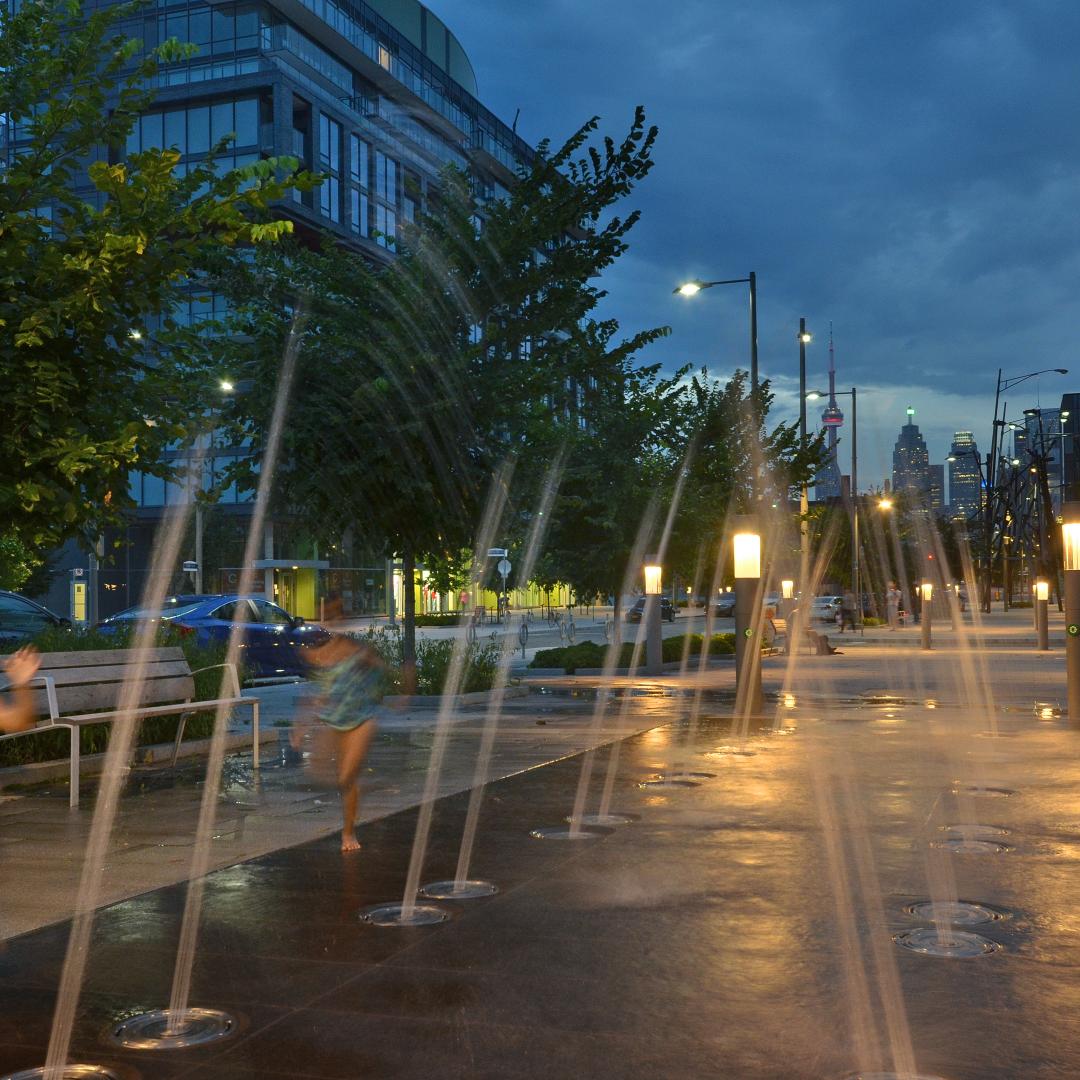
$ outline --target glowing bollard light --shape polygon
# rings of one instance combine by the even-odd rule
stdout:
[[[660,675],[663,669],[662,650],[661,613],[662,567],[654,563],[648,563],[643,569],[646,601],[643,616],[646,622],[646,655],[645,674],[652,676]]]
[[[1066,502],[1063,507],[1063,522],[1062,529],[1065,596],[1067,699],[1068,715],[1072,724],[1080,724],[1080,502]]]
[[[760,625],[762,616],[759,594],[761,569],[761,539],[755,520],[745,517],[738,520],[733,540],[735,590],[736,658],[736,709],[738,715],[756,715],[761,713],[762,705]]]
[[[921,598],[922,602],[921,609],[921,639],[922,649],[927,651],[931,650],[931,635],[933,583],[924,580],[920,587]]]
[[[794,608],[794,600],[795,594],[794,590],[795,582],[790,579],[785,579],[781,581],[781,595],[780,610],[778,613],[785,621],[790,619],[791,612]]]
[[[1038,646],[1038,651],[1048,651],[1049,647],[1048,638],[1048,616],[1049,582],[1042,580],[1036,581],[1035,592],[1036,624]]]

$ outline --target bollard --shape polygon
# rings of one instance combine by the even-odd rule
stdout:
[[[736,709],[738,715],[759,715],[762,709],[761,650],[760,630],[762,619],[760,590],[761,539],[753,519],[743,517],[733,538],[734,553],[736,652]]]
[[[1063,521],[1062,530],[1063,542],[1064,590],[1066,633],[1065,653],[1066,661],[1068,716],[1072,724],[1080,726],[1080,502],[1066,502],[1063,507]]]
[[[931,582],[926,581],[921,584],[921,595],[922,599],[921,610],[921,646],[924,651],[931,651],[931,643],[932,603],[933,586]]]
[[[1048,651],[1049,647],[1048,638],[1048,613],[1049,583],[1041,580],[1036,583],[1035,602],[1035,607],[1037,638],[1037,647],[1039,651]]]
[[[646,643],[646,655],[645,674],[652,676],[661,675],[663,670],[662,651],[661,607],[662,577],[662,567],[653,563],[644,566],[645,595],[646,600],[642,618],[645,623]]]

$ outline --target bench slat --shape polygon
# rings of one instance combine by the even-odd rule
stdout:
[[[58,706],[62,715],[85,712],[115,709],[118,705],[124,684],[119,682],[57,687]],[[194,697],[194,680],[188,676],[147,680],[142,687],[139,701],[142,705],[182,701]],[[34,688],[34,708],[39,716],[47,717],[50,713],[45,688]]]
[[[120,683],[131,677],[136,670],[135,665],[127,664],[93,666],[88,668],[67,667],[63,668],[48,668],[43,666],[38,673],[39,677],[51,676],[57,689],[85,684],[108,683]],[[190,675],[190,671],[186,660],[147,664],[144,670],[145,677],[149,680]]]
[[[94,650],[44,653],[41,658],[42,666],[52,669],[101,665],[131,664],[138,661],[141,650],[135,649],[123,649],[107,650]],[[151,662],[177,661],[185,659],[181,647],[155,647],[147,651]]]

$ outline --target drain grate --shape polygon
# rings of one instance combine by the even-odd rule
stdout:
[[[169,1009],[156,1010],[131,1017],[114,1026],[109,1033],[109,1040],[128,1049],[145,1050],[164,1050],[181,1049],[221,1040],[233,1035],[237,1029],[236,1020],[227,1013],[217,1010],[197,1008],[188,1008],[175,1014]]]
[[[580,819],[580,824],[587,826],[613,827],[632,823],[639,820],[639,816],[616,813],[594,813],[590,814],[583,814]],[[568,815],[565,820],[570,824],[573,820],[572,815]]]
[[[360,921],[376,926],[406,928],[439,924],[448,920],[450,915],[444,910],[432,905],[412,904],[407,911],[402,903],[393,903],[374,906],[360,911]]]
[[[642,781],[638,786],[644,789],[661,789],[690,788],[700,786],[699,782],[690,780],[674,779],[660,777]]]
[[[1009,830],[1001,827],[985,825],[963,824],[940,825],[940,831],[947,834],[951,838],[970,840],[994,840],[1009,835]]]
[[[955,854],[968,855],[992,855],[1004,853],[1013,850],[1008,844],[993,840],[977,839],[969,839],[961,837],[950,837],[930,843],[932,847],[949,851]]]
[[[950,930],[943,932],[934,927],[922,927],[895,935],[893,939],[896,944],[905,949],[924,955],[937,957],[963,959],[974,958],[992,953],[1002,948],[999,944],[972,932],[960,930]]]
[[[1013,789],[997,786],[985,786],[970,784],[972,785],[958,785],[953,788],[953,794],[974,797],[997,798],[1006,798],[1014,796],[1018,793]]]
[[[65,1066],[60,1080],[121,1080],[121,1074],[102,1066],[83,1064],[73,1064]],[[5,1075],[1,1080],[42,1080],[46,1075],[46,1068],[42,1066],[23,1070]]]
[[[497,886],[492,883],[480,880],[444,880],[425,885],[419,891],[419,895],[429,899],[439,900],[470,899],[489,897],[496,894],[498,890]]]
[[[975,902],[961,901],[945,901],[936,903],[929,900],[912,903],[904,909],[906,913],[921,920],[936,922],[940,920],[955,926],[966,926],[1005,920],[1009,913]]]
[[[595,828],[582,828],[576,829],[559,827],[543,827],[532,830],[529,835],[533,838],[543,840],[570,841],[577,841],[598,839],[608,834]]]

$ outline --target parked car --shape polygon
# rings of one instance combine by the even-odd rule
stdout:
[[[176,596],[167,598],[161,609],[129,608],[103,621],[97,628],[106,634],[148,619],[169,623],[182,634],[192,634],[199,644],[225,643],[237,622],[243,625],[241,640],[241,660],[257,678],[281,675],[304,675],[309,673],[303,650],[322,643],[331,635],[324,628],[288,614],[285,610],[259,596],[223,595],[209,596]]]
[[[842,605],[842,597],[837,595],[819,596],[813,599],[811,605],[811,616],[812,620],[828,622],[835,622]]]
[[[639,623],[642,619],[646,603],[646,597],[641,597],[628,609],[625,618],[628,623]],[[668,621],[674,621],[677,612],[667,597],[660,597],[660,604],[661,618]]]
[[[734,616],[735,606],[735,592],[721,594],[713,607],[712,613],[714,617],[725,618],[730,618]]]
[[[70,629],[71,624],[69,620],[55,614],[40,604],[12,592],[0,590],[0,642],[21,642],[30,640],[48,628],[63,628]]]

